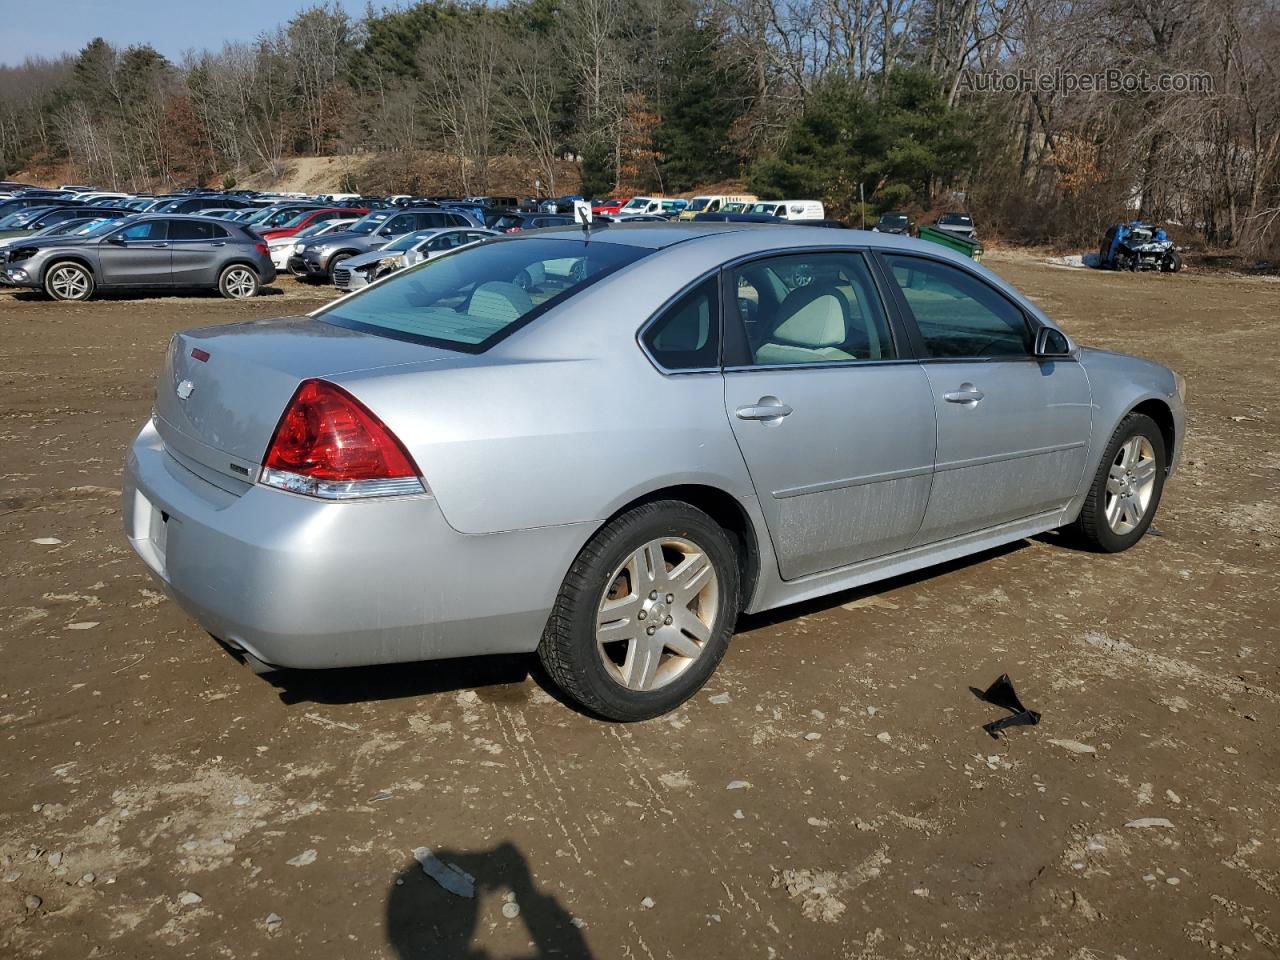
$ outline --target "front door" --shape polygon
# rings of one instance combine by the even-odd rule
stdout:
[[[864,256],[855,252],[819,252],[770,257],[727,270],[725,410],[751,476],[777,555],[781,577],[790,580],[901,550],[913,540],[921,524],[928,499],[936,432],[928,379],[919,365],[899,350],[902,336],[891,328]]]
[[[1072,358],[1037,359],[1031,354],[1035,327],[1016,303],[969,271],[934,259],[886,253],[882,257],[919,335],[918,346],[937,416],[937,452],[932,493],[916,544],[932,543],[1054,510],[1066,504],[1077,492],[1084,468],[1091,423],[1091,391],[1083,368]]]
[[[114,286],[171,286],[171,252],[167,236],[168,220],[154,219],[132,224],[99,241],[99,256],[104,284]]]

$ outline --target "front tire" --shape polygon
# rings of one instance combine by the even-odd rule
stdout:
[[[574,701],[600,716],[619,721],[643,720],[668,712],[692,696],[711,676],[727,649],[739,611],[739,565],[735,549],[725,531],[707,514],[682,501],[658,501],[629,510],[603,527],[580,552],[566,576],[538,649],[539,657],[556,685]]]
[[[1168,457],[1163,436],[1153,419],[1142,414],[1129,413],[1115,430],[1101,460],[1080,514],[1071,530],[1089,548],[1111,553],[1127,550],[1140,540],[1151,524],[1162,494]]]
[[[338,254],[332,258],[328,266],[328,280],[330,284],[336,286],[335,271],[344,261],[351,258],[352,254]]]
[[[95,284],[91,271],[81,264],[73,262],[54,263],[46,272],[44,286],[46,294],[55,300],[75,302],[88,300],[94,292]]]
[[[250,299],[257,295],[259,288],[259,279],[257,273],[252,268],[242,264],[233,264],[223,269],[218,282],[218,290],[225,297],[231,299]]]

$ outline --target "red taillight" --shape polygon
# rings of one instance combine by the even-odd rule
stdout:
[[[504,233],[514,233],[521,232],[521,227],[517,226],[507,227]]]
[[[289,491],[334,499],[416,493],[425,491],[412,458],[383,422],[344,389],[324,380],[308,380],[300,384],[277,426],[264,461],[263,482]]]
[[[255,248],[258,253],[263,256],[267,256],[269,252],[267,244],[265,241],[260,241],[256,243]]]

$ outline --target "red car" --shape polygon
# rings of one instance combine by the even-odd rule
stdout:
[[[630,197],[615,197],[592,204],[592,213],[610,215],[619,213],[622,207],[629,201]]]
[[[277,238],[293,236],[304,228],[322,220],[336,219],[345,216],[363,216],[369,212],[369,208],[325,208],[303,211],[281,226],[262,231],[260,235],[265,242]]]

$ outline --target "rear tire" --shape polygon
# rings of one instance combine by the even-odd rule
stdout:
[[[731,539],[710,516],[684,502],[670,500],[637,506],[611,521],[584,546],[566,576],[538,648],[539,657],[553,680],[567,696],[592,712],[612,720],[635,722],[671,711],[693,695],[713,673],[727,649],[739,611],[739,564]]]
[[[80,263],[66,261],[52,264],[45,272],[44,290],[53,300],[76,302],[88,300],[94,292],[95,282],[91,271]]]
[[[260,283],[256,271],[247,265],[239,264],[232,264],[224,269],[220,275],[218,283],[218,290],[226,298],[239,300],[250,299],[257,295]]]
[[[1114,553],[1129,549],[1145,534],[1153,519],[1161,498],[1165,476],[1167,456],[1163,435],[1155,422],[1144,414],[1130,413],[1117,427],[1104,452],[1079,516],[1069,530],[1086,547],[1103,552]]]
[[[1182,267],[1182,260],[1177,251],[1171,251],[1166,258],[1162,261],[1161,268],[1165,272],[1177,273]]]

